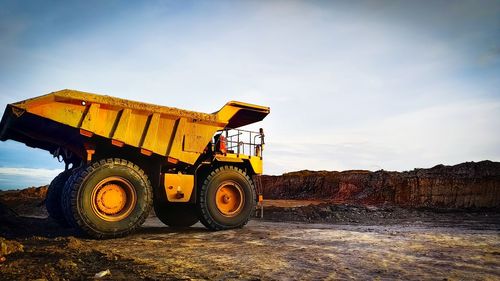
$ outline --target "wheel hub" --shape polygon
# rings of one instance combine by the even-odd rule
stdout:
[[[124,207],[127,200],[126,192],[119,185],[113,184],[109,184],[100,189],[97,194],[97,205],[98,209],[106,214],[111,215],[115,214],[121,211]]]
[[[244,204],[244,198],[243,191],[240,185],[235,182],[231,181],[226,181],[221,184],[217,189],[216,194],[216,205],[221,214],[227,217],[233,217],[239,214]]]
[[[91,201],[93,212],[100,218],[106,221],[119,221],[127,217],[131,213],[135,206],[137,201],[135,189],[131,183],[125,179],[120,177],[108,177],[99,182],[93,189]]]

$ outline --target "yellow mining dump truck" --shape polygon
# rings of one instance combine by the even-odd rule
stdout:
[[[239,228],[246,224],[255,207],[257,199],[255,176],[262,173],[262,153],[264,142],[263,130],[256,132],[237,130],[242,126],[260,121],[270,113],[270,108],[235,101],[229,102],[215,113],[208,114],[71,90],[63,90],[38,97],[7,105],[0,126],[0,139],[4,141],[10,139],[24,143],[28,146],[46,150],[66,164],[66,170],[51,181],[46,200],[46,206],[50,216],[62,224],[75,227],[83,233],[96,238],[112,238],[126,235],[141,225],[153,206],[158,218],[168,226],[187,227],[199,221],[212,230]]]

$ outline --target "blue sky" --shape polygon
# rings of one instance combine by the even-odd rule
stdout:
[[[271,106],[272,112],[265,121],[249,128],[265,127],[267,139],[265,165],[266,173],[273,174],[302,169],[323,170],[365,169],[407,170],[412,168],[490,159],[500,161],[500,1],[1,1],[0,6],[0,109],[2,114],[6,104],[65,88],[75,89],[206,112],[217,111],[227,100],[238,100]],[[0,189],[47,184],[63,166],[46,152],[9,141],[0,144]]]

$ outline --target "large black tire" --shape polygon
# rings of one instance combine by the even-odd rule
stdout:
[[[60,203],[64,218],[69,227],[77,228],[78,226],[75,221],[70,207],[71,205],[70,189],[71,189],[74,183],[76,177],[80,175],[80,173],[87,167],[85,166],[81,166],[80,168],[74,169],[70,176],[64,185],[61,195],[61,203]]]
[[[195,224],[199,221],[198,213],[195,205],[186,203],[177,203],[159,202],[155,202],[154,207],[155,212],[157,217],[161,221],[166,225],[173,227],[189,227]]]
[[[62,207],[67,221],[82,233],[98,239],[121,237],[130,233],[142,225],[148,216],[152,206],[153,195],[150,181],[142,169],[133,163],[126,160],[113,158],[101,160],[77,171],[67,180],[63,193]],[[106,201],[106,196],[110,196],[115,199]],[[116,213],[110,212],[117,209]]]
[[[48,188],[46,197],[45,201],[46,209],[50,217],[62,226],[67,226],[69,225],[65,218],[61,204],[61,199],[63,190],[66,182],[71,175],[73,170],[66,170],[62,172],[52,180]]]
[[[256,200],[256,195],[255,188],[251,179],[244,171],[236,167],[230,166],[222,166],[212,171],[205,179],[198,193],[198,201],[197,206],[200,220],[204,226],[211,230],[223,230],[243,227],[248,221],[255,208]],[[238,198],[228,198],[228,202],[235,202],[233,200],[239,198],[240,203],[233,205],[238,207],[224,212],[218,205],[222,204],[221,198],[217,198],[218,190],[228,187],[237,190]]]

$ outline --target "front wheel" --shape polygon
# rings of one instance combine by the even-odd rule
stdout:
[[[255,189],[252,181],[248,175],[242,170],[236,167],[230,166],[223,166],[214,170],[207,176],[202,185],[199,192],[197,205],[200,219],[203,225],[212,230],[220,230],[238,228],[243,227],[248,221],[255,207],[256,199]]]
[[[152,205],[152,188],[149,180],[142,169],[130,162],[122,159],[107,159],[102,160],[80,170],[67,181],[63,193],[63,209],[67,220],[80,231],[94,238],[110,238],[124,236],[136,229],[144,222],[148,215]]]

